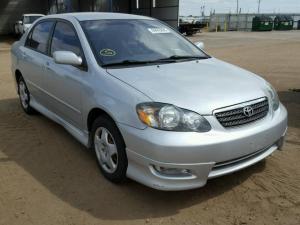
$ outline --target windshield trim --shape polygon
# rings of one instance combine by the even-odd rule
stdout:
[[[208,58],[206,59],[213,58],[201,49],[194,45],[194,43],[184,36],[177,30],[168,24],[162,21],[152,18],[150,19],[94,19],[78,21],[92,51],[94,58],[98,64],[101,68],[105,69],[110,66],[105,64],[100,58],[99,59],[96,55],[97,52],[94,46],[95,45],[90,44],[92,43],[88,34],[84,26],[83,27],[83,22],[88,21],[92,21],[111,20],[125,20],[129,21],[130,20],[134,21],[139,20],[152,20],[157,21],[160,23],[161,23],[171,29],[191,44],[195,46],[200,51],[203,53],[204,57]],[[149,63],[141,64],[143,63],[128,65],[120,65],[115,67],[128,67],[147,66],[151,66],[159,64],[164,64],[177,63],[189,61],[195,61],[200,59],[191,59],[189,60],[175,60],[172,62],[163,62]],[[111,66],[114,67],[116,66]]]

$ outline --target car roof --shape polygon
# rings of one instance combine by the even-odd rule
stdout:
[[[149,17],[136,15],[120,13],[115,13],[97,12],[81,12],[77,13],[71,13],[55,14],[46,16],[44,19],[49,18],[54,18],[69,19],[73,17],[74,18],[80,21],[92,20],[96,20],[115,19],[143,19],[154,20],[154,19]]]

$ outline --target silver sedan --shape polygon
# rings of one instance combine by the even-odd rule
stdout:
[[[208,179],[231,173],[254,164],[281,148],[287,127],[287,112],[284,106],[280,103],[276,92],[270,84],[260,77],[252,73],[214,58],[204,52],[202,43],[193,44],[172,28],[153,18],[115,13],[73,13],[47,16],[36,21],[20,40],[12,45],[12,73],[15,80],[22,107],[27,114],[34,114],[36,110],[60,124],[80,142],[94,151],[100,169],[104,176],[112,182],[119,183],[128,177],[153,188],[164,190],[184,190],[204,186]]]

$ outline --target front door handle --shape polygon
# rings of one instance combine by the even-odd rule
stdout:
[[[23,59],[27,58],[27,54],[24,52],[22,52],[22,57]]]
[[[50,62],[46,62],[45,66],[44,66],[46,70],[53,71],[53,68],[52,70]]]

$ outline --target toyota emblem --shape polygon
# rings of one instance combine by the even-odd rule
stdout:
[[[254,111],[252,107],[250,106],[246,106],[243,108],[243,112],[245,116],[250,117],[253,115]]]

